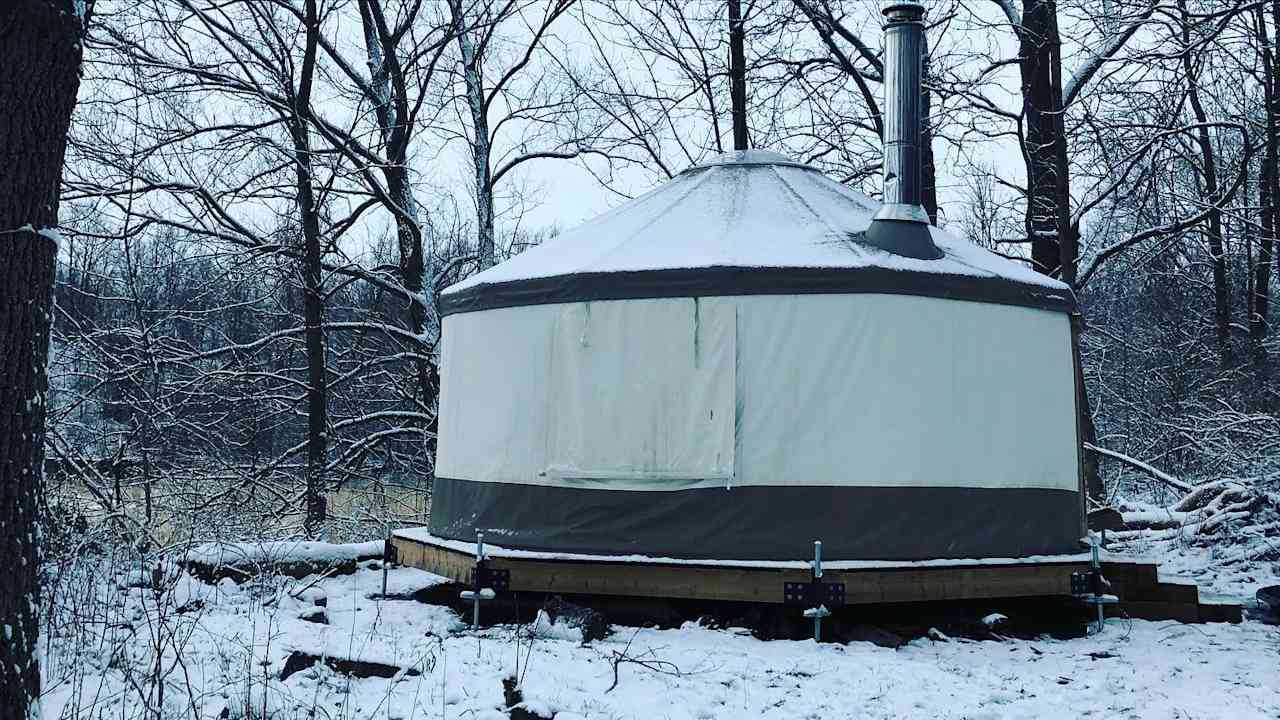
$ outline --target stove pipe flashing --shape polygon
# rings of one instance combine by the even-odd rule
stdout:
[[[925,44],[923,15],[925,10],[920,4],[906,2],[887,6],[882,11],[886,18],[884,64],[884,173],[883,204],[864,236],[863,241],[897,255],[921,259],[937,259],[944,256],[931,239],[929,219],[922,205],[923,194],[921,153],[922,75]]]

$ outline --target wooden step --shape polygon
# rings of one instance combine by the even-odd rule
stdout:
[[[1117,605],[1107,607],[1107,617],[1125,617],[1144,620],[1174,620],[1187,623],[1194,623],[1201,622],[1200,605],[1192,603],[1128,600],[1123,600]]]
[[[1159,584],[1158,567],[1152,563],[1113,561],[1103,561],[1102,566],[1102,573],[1111,585],[1111,593],[1123,598],[1138,598],[1143,596]]]
[[[1151,587],[1145,589],[1134,596],[1134,600],[1196,604],[1200,602],[1198,586],[1190,583],[1162,581]]]
[[[1241,604],[1222,600],[1216,600],[1200,601],[1199,607],[1200,622],[1210,623],[1215,622],[1238,623],[1243,622],[1243,613]]]

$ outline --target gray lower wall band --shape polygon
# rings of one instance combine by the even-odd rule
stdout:
[[[653,556],[755,560],[810,559],[815,538],[824,541],[824,557],[831,560],[913,560],[939,558],[1015,557],[1079,552],[1081,503],[1077,491],[1027,488],[752,486],[665,491],[622,491],[479,482],[437,477],[433,486],[430,531],[441,537],[473,542],[476,529],[486,530],[489,541],[503,547],[598,554],[641,554]]]

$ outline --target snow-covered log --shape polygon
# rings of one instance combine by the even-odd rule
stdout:
[[[262,574],[277,574],[297,578],[328,571],[338,574],[353,573],[359,561],[382,558],[385,545],[380,541],[350,544],[335,544],[323,542],[281,541],[255,543],[209,543],[191,549],[178,559],[179,564],[195,576],[207,582],[215,582],[225,577],[237,580]]]
[[[1265,506],[1277,504],[1276,500],[1247,480],[1227,479],[1194,485],[1140,460],[1116,451],[1085,443],[1085,448],[1098,454],[1118,461],[1137,469],[1183,495],[1178,501],[1167,507],[1141,507],[1122,512],[1123,528],[1113,534],[1114,538],[1122,541],[1142,538],[1162,540],[1193,535],[1207,535],[1215,533],[1227,523],[1243,521]],[[1152,531],[1164,531],[1153,536]]]
[[[368,678],[372,677],[393,678],[400,676],[416,676],[421,674],[420,670],[412,667],[404,668],[386,661],[317,654],[297,649],[289,655],[280,676],[282,681],[299,672],[304,671],[318,663],[322,663],[337,673],[358,678]]]
[[[1204,534],[1213,532],[1225,522],[1246,518],[1255,511],[1273,501],[1265,494],[1239,481],[1223,480],[1198,486],[1172,506],[1165,508],[1136,510],[1122,513],[1125,531],[1157,530],[1178,528],[1180,532]]]

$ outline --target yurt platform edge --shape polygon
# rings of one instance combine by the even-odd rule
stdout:
[[[779,604],[784,602],[784,583],[808,583],[812,576],[806,561],[689,560],[635,556],[598,556],[508,549],[485,542],[485,555],[489,569],[510,572],[510,592]],[[1071,573],[1090,569],[1087,554],[1007,559],[909,561],[824,561],[824,583],[844,583],[847,604],[856,605],[1069,596]],[[1201,601],[1196,585],[1160,581],[1156,563],[1107,555],[1103,561],[1103,573],[1120,601],[1113,611],[1146,620],[1172,619],[1187,622],[1240,622],[1242,614],[1240,604]],[[475,544],[435,537],[421,527],[394,531],[389,542],[397,563],[434,573],[466,585],[475,565]]]

